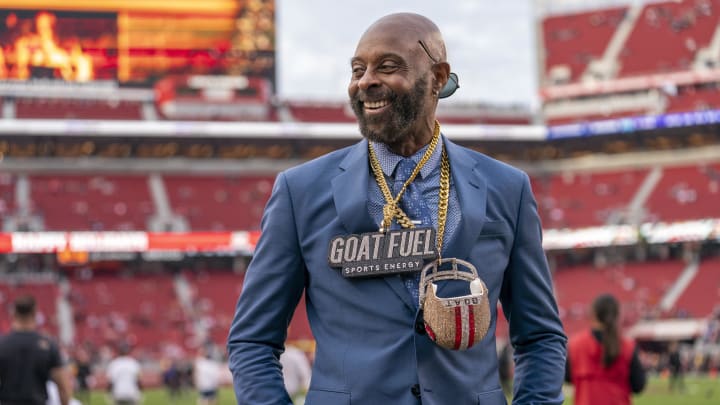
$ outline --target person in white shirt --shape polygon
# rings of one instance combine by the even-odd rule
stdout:
[[[311,367],[307,357],[303,351],[291,345],[286,345],[286,348],[280,357],[285,386],[291,398],[295,401],[300,401],[307,391],[309,387],[311,374]]]
[[[201,346],[198,350],[194,365],[193,373],[194,383],[198,393],[198,405],[213,405],[217,403],[218,390],[220,383],[222,371],[222,367],[220,363],[214,359],[211,352],[208,348]]]
[[[140,380],[141,370],[139,362],[129,355],[129,347],[121,346],[119,353],[120,355],[111,361],[108,365],[106,372],[107,377],[110,385],[109,389],[111,397],[115,405],[136,405],[140,403],[141,399],[141,389]]]

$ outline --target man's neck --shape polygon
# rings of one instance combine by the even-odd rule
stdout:
[[[31,331],[35,331],[37,328],[34,320],[21,320],[15,319],[12,324],[12,329],[15,331],[26,332]]]
[[[394,153],[401,156],[408,157],[412,156],[425,146],[430,143],[434,136],[435,124],[434,118],[430,123],[424,124],[422,128],[414,132],[412,136],[409,136],[395,143],[389,144],[386,146]]]

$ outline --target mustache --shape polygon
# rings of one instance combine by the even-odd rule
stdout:
[[[391,102],[398,98],[398,94],[391,90],[374,89],[370,91],[365,91],[359,90],[355,95],[351,97],[351,103],[359,107],[364,102],[368,101],[383,100],[387,100]]]

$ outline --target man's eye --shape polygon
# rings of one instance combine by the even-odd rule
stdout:
[[[364,74],[365,70],[364,68],[360,67],[355,67],[353,68],[352,69],[352,76],[356,78],[360,77]]]
[[[379,67],[378,70],[382,72],[389,72],[393,71],[397,69],[397,67],[396,65],[384,64]]]

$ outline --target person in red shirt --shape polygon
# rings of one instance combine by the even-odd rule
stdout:
[[[641,393],[645,387],[647,378],[638,356],[638,350],[633,340],[622,336],[619,325],[620,315],[620,306],[616,298],[610,294],[602,294],[595,299],[592,305],[592,324],[591,329],[580,332],[573,336],[569,340],[565,380],[575,386],[575,405],[631,405],[631,393]]]

